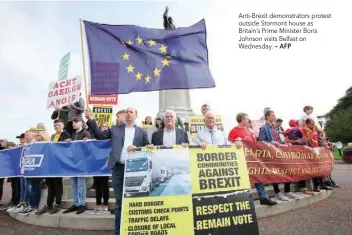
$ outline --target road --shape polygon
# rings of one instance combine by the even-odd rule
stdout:
[[[260,235],[352,235],[352,164],[349,165],[337,163],[333,174],[333,179],[344,187],[334,190],[333,194],[327,199],[309,207],[304,208],[289,212],[276,216],[259,220]],[[59,235],[113,235],[113,231],[86,231],[63,229],[51,229],[40,227],[32,226],[18,222],[9,217],[4,211],[0,211],[0,235]],[[7,183],[4,198],[5,200],[10,198],[9,186]],[[163,184],[159,191],[165,191],[167,184]]]
[[[182,174],[178,175],[174,175],[171,179],[166,181],[162,183],[157,187],[154,190],[151,195],[152,196],[162,196],[175,195],[179,195],[190,194],[191,192],[190,174],[186,174],[180,175]]]

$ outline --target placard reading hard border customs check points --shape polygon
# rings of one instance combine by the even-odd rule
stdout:
[[[175,146],[171,149],[161,149],[150,151],[145,149],[129,154],[125,164],[124,189],[122,210],[121,235],[215,235],[249,234],[254,235],[259,234],[254,204],[250,196],[250,187],[247,169],[243,151],[231,146],[218,147],[209,145],[207,151],[200,148],[183,148]],[[211,156],[210,158],[204,156]]]
[[[190,119],[189,128],[189,129],[192,139],[195,139],[198,131],[199,131],[205,128],[204,117],[205,116],[199,115],[195,116],[190,116],[189,121]],[[215,122],[216,126],[215,128],[217,129],[221,129],[222,127],[222,123],[221,116],[217,114]]]

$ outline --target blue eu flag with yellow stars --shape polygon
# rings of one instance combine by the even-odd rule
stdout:
[[[101,24],[85,21],[84,23],[89,55],[91,80],[91,95],[114,94],[125,94],[133,92],[140,92],[173,89],[183,89],[206,88],[216,87],[214,81],[209,69],[208,62],[208,54],[206,42],[206,32],[205,21],[203,20],[198,23],[189,27],[182,27],[175,30],[153,29],[138,26],[128,25],[111,25]]]

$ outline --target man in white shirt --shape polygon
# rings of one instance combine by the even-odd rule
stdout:
[[[304,112],[299,121],[299,126],[302,127],[304,126],[307,119],[309,118],[314,120],[315,122],[315,119],[312,114],[313,112],[313,107],[308,105],[303,108],[303,110]]]
[[[227,141],[227,137],[224,132],[220,130],[216,130],[215,126],[216,128],[215,122],[216,116],[210,111],[208,111],[204,116],[204,120],[206,128],[199,131],[197,133],[196,139],[194,140],[194,144],[198,144],[203,148],[201,149],[206,149],[207,144],[218,145],[225,145],[230,143]]]
[[[115,235],[119,235],[120,233],[122,198],[123,191],[124,171],[124,166],[128,153],[135,150],[139,147],[152,147],[149,143],[147,133],[141,128],[135,125],[135,121],[137,116],[137,110],[133,108],[127,108],[125,114],[125,123],[121,125],[115,125],[107,131],[101,131],[93,117],[92,113],[88,109],[86,112],[86,117],[90,120],[86,123],[90,128],[94,136],[98,139],[111,139],[112,143],[112,150],[107,163],[108,169],[112,170],[112,185],[114,190],[116,203],[115,208]]]

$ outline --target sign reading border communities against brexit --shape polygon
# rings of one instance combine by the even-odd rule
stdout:
[[[297,182],[302,180],[311,179],[316,177],[329,176],[333,169],[333,155],[330,149],[325,147],[311,148],[307,146],[291,145],[292,146],[282,145],[278,148],[271,144],[264,142],[256,142],[244,141],[244,152],[246,157],[248,170],[251,183],[264,183],[287,182]]]
[[[84,21],[85,32],[87,40],[89,55],[91,79],[91,94],[96,95],[119,94],[127,94],[133,92],[141,92],[172,89],[185,89],[208,88],[215,87],[215,83],[210,71],[208,63],[208,51],[206,43],[206,33],[205,20],[199,22],[189,27],[181,27],[176,30],[153,29],[149,28],[131,25],[114,25],[100,24],[87,21]]]
[[[99,127],[104,123],[108,123],[109,128],[110,127],[112,126],[113,108],[112,106],[93,106],[93,111],[92,109],[95,118]]]
[[[216,234],[220,235],[245,234],[255,235],[259,234],[254,204],[250,196],[250,186],[246,164],[243,151],[231,146],[208,146],[207,151],[197,147],[188,149],[180,146],[176,146],[172,148],[149,151],[145,149],[130,154],[127,158],[125,166],[123,202],[122,206],[121,235],[142,234],[154,235],[159,234],[177,235],[181,234],[194,235],[203,235]]]
[[[189,128],[192,139],[195,139],[198,131],[199,131],[205,128],[204,117],[205,116],[199,115],[195,116],[190,116],[190,126]],[[218,115],[216,117],[215,124],[216,124],[215,128],[218,129],[222,129],[223,127],[221,117],[222,116]]]
[[[118,95],[116,94],[114,95],[89,95],[88,98],[88,103],[90,104],[107,105],[117,105],[118,103]]]
[[[58,80],[63,80],[67,79],[68,70],[70,57],[70,52],[63,56],[63,57],[60,62],[59,71]]]
[[[82,84],[82,80],[81,76],[77,76],[75,77],[66,79],[66,80],[51,82],[49,86],[47,109],[53,108],[56,107],[61,108],[64,106],[72,104],[78,101],[80,97],[80,95]]]

